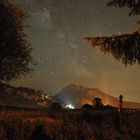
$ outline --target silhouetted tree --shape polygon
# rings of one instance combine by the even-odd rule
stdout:
[[[104,105],[103,108],[105,110],[113,110],[118,109],[110,105]]]
[[[24,32],[24,22],[26,21],[26,17],[27,17],[21,8],[21,7],[13,3],[8,0],[0,0],[0,81],[8,81],[19,77],[20,76],[30,72],[31,70],[30,66],[33,64],[31,53],[31,51],[30,44],[27,42],[25,33]]]
[[[51,103],[50,108],[50,109],[57,110],[61,110],[62,109],[62,105],[60,103],[55,102]]]
[[[93,109],[93,106],[89,104],[84,104],[82,107],[82,109],[89,110]]]
[[[93,107],[96,109],[100,109],[102,106],[103,108],[102,99],[97,97],[93,100]]]
[[[140,64],[140,29],[135,32],[131,34],[126,34],[118,35],[110,37],[86,37],[85,39],[89,41],[92,45],[94,47],[98,46],[102,52],[107,53],[111,53],[113,57],[117,60],[122,62],[122,63],[126,65],[128,64],[132,65],[136,63]],[[120,7],[126,7],[130,8],[130,12],[129,15],[136,15],[140,14],[140,0],[113,0],[106,5],[111,6]],[[137,22],[140,23],[140,21]]]

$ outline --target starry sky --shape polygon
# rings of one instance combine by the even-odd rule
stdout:
[[[29,28],[25,29],[27,36],[28,41],[33,49],[33,58],[37,61],[38,65],[33,67],[35,71],[29,75],[12,82],[13,85],[20,86],[24,86],[31,87],[37,89],[42,89],[47,91],[48,93],[53,94],[57,93],[64,87],[70,84],[75,84],[82,85],[88,87],[98,88],[104,92],[116,97],[117,97],[121,94],[124,96],[125,100],[134,101],[140,102],[140,66],[136,65],[126,67],[122,64],[113,59],[113,57],[109,54],[102,54],[98,48],[91,48],[87,42],[83,40],[84,37],[89,36],[105,36],[118,35],[124,33],[131,33],[139,28],[136,22],[138,18],[137,16],[133,17],[128,17],[129,9],[125,8],[121,9],[112,7],[106,7],[106,2],[109,0],[23,0],[25,1],[18,0],[14,0],[19,4],[20,4],[23,8],[30,16],[28,19]]]

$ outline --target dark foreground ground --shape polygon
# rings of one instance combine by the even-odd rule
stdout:
[[[140,111],[129,112],[127,111],[123,112],[121,117],[116,111],[98,111],[76,110],[49,110],[33,110],[28,109],[24,110],[17,109],[7,109],[0,109],[0,140],[45,140],[49,139],[56,140],[140,140]]]

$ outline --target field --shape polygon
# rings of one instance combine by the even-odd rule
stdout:
[[[128,111],[123,112],[121,117],[116,111],[99,111],[77,110],[42,110],[12,109],[0,109],[0,140],[34,140],[33,135],[37,137],[40,135],[47,135],[50,139],[57,140],[140,140],[140,111],[134,112],[126,112]]]

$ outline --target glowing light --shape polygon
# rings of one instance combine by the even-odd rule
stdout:
[[[65,106],[66,108],[71,109],[75,109],[73,108],[75,107],[70,104],[69,104]]]

